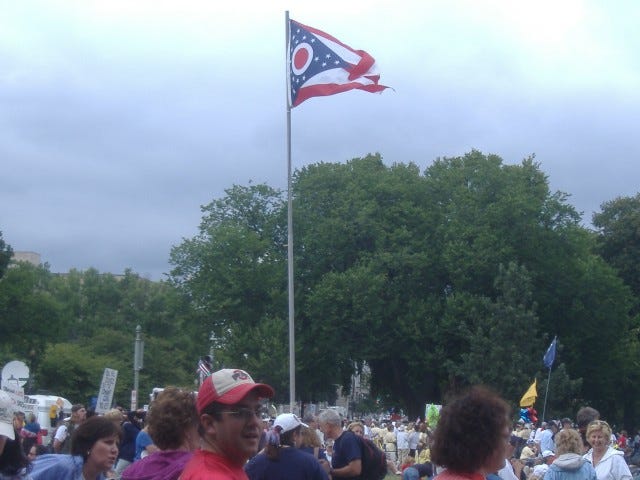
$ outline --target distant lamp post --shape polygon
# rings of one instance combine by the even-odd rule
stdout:
[[[134,389],[131,396],[131,410],[133,411],[137,410],[137,402],[139,386],[139,373],[143,366],[143,360],[144,342],[142,338],[142,330],[140,324],[136,328],[136,333],[134,349]]]

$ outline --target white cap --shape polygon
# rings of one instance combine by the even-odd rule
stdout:
[[[14,400],[5,392],[0,390],[0,434],[12,440],[15,440],[15,432],[13,424],[14,410]]]
[[[289,413],[285,413],[277,416],[273,424],[274,428],[279,426],[281,429],[280,433],[284,433],[293,430],[299,426],[309,427],[308,425],[302,422],[295,414]]]
[[[545,458],[552,456],[555,456],[555,453],[553,451],[549,450],[546,450],[542,452],[542,457]]]

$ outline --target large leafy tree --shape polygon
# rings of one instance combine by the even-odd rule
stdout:
[[[215,334],[220,349],[217,353],[216,364],[250,369],[254,378],[271,382],[282,395],[288,391],[285,377],[280,376],[286,369],[286,335],[282,326],[286,324],[286,233],[282,225],[283,200],[281,192],[261,184],[247,187],[235,186],[227,190],[225,196],[202,207],[203,217],[197,236],[172,249],[171,260],[173,264],[172,281],[188,295],[199,313],[200,320],[194,328],[194,335],[206,345],[211,331]],[[271,336],[278,338],[277,343],[266,339]]]
[[[564,203],[562,194],[550,194],[545,176],[531,158],[516,166],[505,166],[498,156],[485,156],[475,151],[463,157],[437,160],[422,176],[414,165],[385,166],[378,155],[355,159],[343,165],[323,164],[301,169],[296,178],[297,271],[300,275],[297,299],[310,301],[296,319],[303,324],[302,335],[310,329],[318,339],[316,323],[322,317],[323,338],[327,338],[336,373],[343,382],[362,360],[371,365],[373,387],[396,398],[412,412],[419,412],[423,401],[439,401],[443,391],[476,381],[496,383],[509,395],[518,389],[516,379],[524,383],[539,369],[529,361],[507,377],[497,364],[473,374],[462,366],[475,364],[467,354],[471,345],[479,345],[479,333],[491,331],[490,322],[501,321],[505,336],[512,332],[507,325],[517,317],[516,306],[496,304],[498,295],[505,302],[505,282],[496,283],[500,264],[519,263],[534,269],[532,280],[545,275],[538,260],[545,250],[552,250],[561,230],[577,228],[578,215]],[[509,348],[524,352],[542,351],[544,337],[536,322],[521,335],[509,335]],[[511,358],[508,352],[499,355],[500,341],[490,347],[496,358]],[[532,295],[533,286],[521,295]]]
[[[375,396],[406,407],[411,414],[422,412],[422,402],[441,400],[446,392],[477,382],[492,384],[515,403],[533,377],[541,375],[541,357],[551,336],[558,335],[565,346],[556,368],[562,372],[562,395],[553,396],[555,412],[571,408],[571,395],[613,410],[620,408],[620,388],[607,373],[606,350],[593,351],[593,335],[621,345],[620,353],[629,352],[629,294],[611,268],[594,254],[593,236],[579,224],[580,218],[563,193],[550,191],[546,176],[532,157],[516,165],[505,165],[500,157],[473,151],[461,157],[437,159],[423,174],[414,164],[385,165],[377,154],[339,164],[323,163],[306,166],[294,174],[294,198],[297,390],[304,401],[330,399],[337,384],[349,390],[350,376],[368,363]],[[251,368],[286,391],[285,358],[286,267],[284,256],[285,205],[279,192],[263,185],[228,189],[226,196],[204,207],[200,234],[172,251],[173,280],[188,295],[223,340],[222,357],[227,361]],[[267,341],[272,357],[260,356]]]

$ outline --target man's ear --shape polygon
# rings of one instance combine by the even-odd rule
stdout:
[[[215,419],[212,415],[204,413],[200,417],[200,423],[206,435],[211,437],[215,437],[216,431],[217,423]]]

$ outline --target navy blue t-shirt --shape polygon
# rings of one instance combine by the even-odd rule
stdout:
[[[362,451],[358,439],[354,433],[349,431],[344,431],[334,442],[332,460],[332,467],[335,469],[344,467],[354,460],[362,460]],[[345,478],[354,479],[360,479],[360,476],[353,476],[351,477],[338,477],[341,479]]]
[[[311,455],[292,447],[280,449],[278,460],[271,460],[263,453],[257,455],[250,460],[244,467],[246,473],[250,480],[328,480],[328,475],[321,466],[318,460]]]

